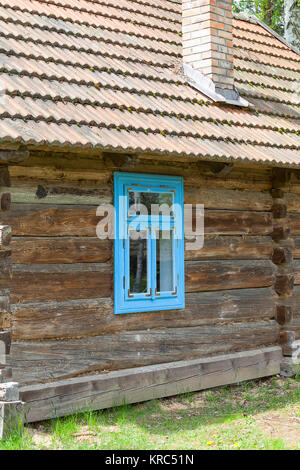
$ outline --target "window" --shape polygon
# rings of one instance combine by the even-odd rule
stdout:
[[[115,219],[114,280],[115,314],[184,308],[185,304],[184,295],[184,246],[183,223],[183,181],[181,177],[173,177],[152,175],[121,173],[115,173],[114,199],[115,207]]]

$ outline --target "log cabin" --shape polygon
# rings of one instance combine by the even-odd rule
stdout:
[[[24,410],[29,422],[65,415],[76,410],[103,408],[279,374],[292,375],[299,368],[300,302],[300,56],[298,51],[255,17],[232,13],[232,0],[5,0],[0,0],[0,119],[1,243],[0,340],[4,350],[0,374],[0,407],[5,418],[11,409]],[[141,212],[131,213],[128,201],[145,206],[161,202],[173,210],[150,218]],[[187,237],[184,215],[189,213],[194,227],[198,208],[204,208],[204,235],[196,230]],[[113,237],[98,236],[110,206],[114,206]],[[140,239],[132,236],[138,216]]]

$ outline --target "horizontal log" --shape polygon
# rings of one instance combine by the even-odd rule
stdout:
[[[142,329],[159,329],[224,324],[239,322],[266,320],[273,319],[275,314],[275,304],[277,297],[271,288],[262,288],[260,289],[244,289],[225,291],[195,293],[186,295],[186,309],[117,315],[113,314],[113,302],[111,298],[101,299],[86,299],[61,302],[39,302],[27,304],[18,304],[12,305],[13,321],[13,341],[50,340],[60,338],[72,338],[111,334]]]
[[[80,237],[14,237],[11,244],[13,256],[13,262],[16,264],[34,264],[77,263],[104,263],[112,259],[112,248],[113,242],[110,240],[99,240],[98,238]]]
[[[25,148],[19,148],[21,149],[9,150],[0,150],[0,160],[7,163],[16,163],[23,162],[29,158],[29,151]]]
[[[255,211],[270,211],[272,207],[273,201],[269,192],[253,191],[244,191],[224,189],[204,189],[198,186],[185,188],[184,199],[186,204],[204,204],[205,208],[212,209],[238,210]]]
[[[12,188],[10,188],[11,198],[13,203],[41,204],[84,205],[93,205],[98,206],[102,204],[112,203],[113,199],[112,188],[111,184],[105,183],[106,184],[96,186],[90,183],[83,185],[78,181],[77,184],[69,185],[57,182],[57,184],[46,181],[29,181],[23,182],[23,180],[20,182],[13,182]]]
[[[293,256],[295,259],[300,258],[300,236],[292,236],[293,242],[294,240]]]
[[[16,264],[33,264],[44,263],[52,264],[56,263],[105,262],[109,261],[112,256],[112,249],[113,241],[89,237],[14,237],[12,241],[11,247],[13,255],[13,262]],[[211,238],[209,235],[205,238],[204,247],[200,249],[190,249],[185,251],[185,260],[210,259],[270,259],[272,254],[273,246],[271,237],[214,236]]]
[[[123,170],[133,171],[130,162],[126,163],[123,155],[122,161],[116,162],[111,158],[101,159],[97,153],[97,158],[86,158],[79,154],[55,154],[48,151],[43,153],[31,152],[30,160],[21,165],[10,167],[10,172],[13,179],[21,178],[54,181],[88,181],[107,182],[112,179],[113,172],[120,170],[120,162]],[[174,161],[167,162],[150,159],[145,159],[141,157],[135,166],[134,171],[144,173],[180,176],[184,177],[185,186],[192,186],[208,188],[241,189],[257,191],[268,191],[271,187],[270,170],[261,168],[243,168],[235,165],[232,172],[225,177],[216,174],[211,162],[192,162],[178,163]]]
[[[27,422],[32,422],[64,416],[79,411],[98,410],[124,404],[134,403],[195,391],[278,374],[280,370],[281,354],[281,347],[272,347],[256,350],[218,356],[208,359],[199,359],[138,368],[98,375],[83,377],[56,382],[51,384],[28,386],[20,389],[20,397],[26,404],[26,412]]]
[[[273,242],[271,237],[267,236],[258,237],[256,236],[214,236],[207,235],[204,240],[204,244],[203,248],[197,249],[197,239],[194,241],[190,241],[187,243],[195,245],[195,249],[190,249],[185,251],[185,260],[216,259],[270,259],[273,251]],[[300,238],[299,240],[299,248],[300,246]]]
[[[232,211],[210,210],[206,210],[204,220],[205,234],[228,235],[270,235],[273,229],[271,213],[263,212]]]
[[[82,263],[67,265],[69,264],[52,265],[41,264],[37,265],[14,265],[13,270],[13,278],[11,284],[11,299],[12,303],[23,303],[37,301],[45,301],[56,300],[58,301],[85,298],[95,298],[95,293],[102,297],[109,297],[112,293],[112,268],[110,264]]]
[[[300,194],[296,194],[291,192],[287,193],[285,193],[284,198],[284,199],[286,203],[288,212],[300,212]],[[300,184],[299,187],[300,189]]]
[[[293,235],[300,235],[300,213],[290,213],[288,217],[288,224],[290,228],[292,236]]]
[[[246,260],[244,261],[190,261],[186,263],[186,292],[195,292],[213,290],[233,289],[257,287],[265,287],[274,285],[275,273],[275,266],[270,260]]]
[[[279,335],[279,326],[275,320],[244,323],[221,326],[206,326],[157,330],[136,330],[131,332],[109,335],[103,335],[89,338],[65,341],[39,342],[13,342],[8,363],[13,369],[13,379],[23,384],[67,378],[94,372],[101,372],[169,362],[173,360],[186,360],[245,350],[258,348],[264,346],[277,344]]]
[[[1,222],[11,226],[13,231],[14,236],[70,236],[95,237],[96,227],[100,220],[96,215],[96,207],[85,205],[63,205],[29,204],[13,204],[11,209],[8,213],[3,213]],[[259,212],[211,210],[205,210],[205,233],[219,235],[270,235],[272,232],[272,218],[270,213],[264,212]]]
[[[57,206],[53,205],[29,204],[13,204],[10,211],[1,215],[1,223],[12,226],[13,235],[16,236],[72,236],[95,237],[96,233],[96,227],[100,219],[96,215],[96,206],[73,206],[65,205]]]

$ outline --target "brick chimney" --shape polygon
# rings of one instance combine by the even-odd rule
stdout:
[[[201,75],[210,80],[205,80],[205,87],[210,89],[217,95],[221,95],[230,100],[238,100],[239,96],[234,86],[233,69],[232,26],[232,0],[182,0],[182,29],[183,51],[183,61],[185,72],[189,75],[186,70],[199,72],[199,74],[193,72],[193,79],[197,82]]]

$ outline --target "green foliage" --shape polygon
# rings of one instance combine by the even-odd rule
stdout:
[[[284,31],[284,0],[233,0],[233,10],[237,12],[243,12],[252,14],[256,16],[264,22],[278,33],[282,35]]]

